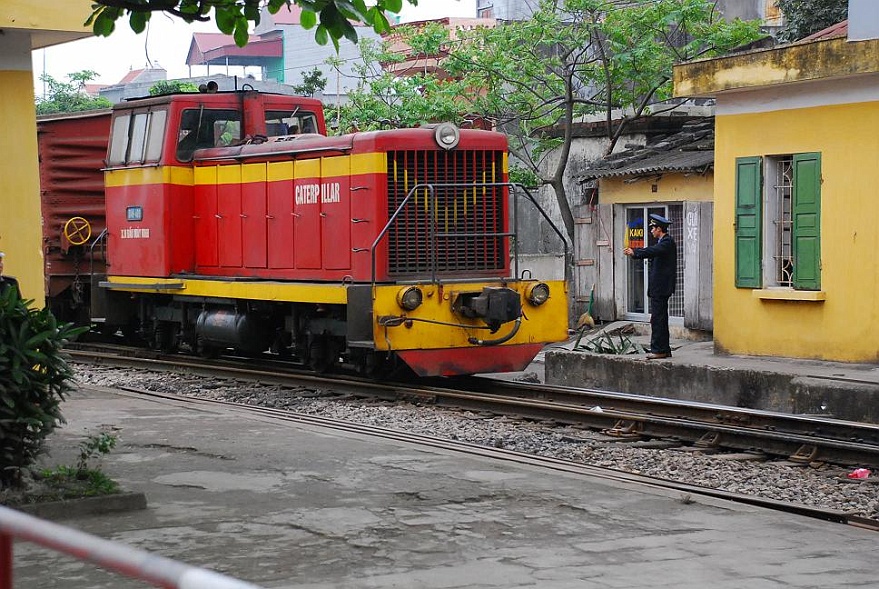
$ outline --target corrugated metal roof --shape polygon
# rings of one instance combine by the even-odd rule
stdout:
[[[848,36],[848,19],[821,30],[800,40],[801,41],[811,41],[835,38]]]
[[[712,149],[707,151],[680,151],[663,153],[626,165],[616,168],[599,168],[586,171],[582,177],[587,178],[616,177],[631,176],[640,176],[672,171],[681,172],[695,172],[702,173],[713,166],[714,158],[714,151]]]
[[[238,47],[230,36],[220,33],[194,33],[186,60],[186,65],[264,65],[266,59],[282,57],[283,51],[283,42],[280,36],[265,35],[261,36],[250,35],[248,44],[243,47]]]
[[[632,177],[645,176],[669,172],[694,173],[705,173],[713,167],[714,159],[714,144],[713,117],[700,122],[690,123],[684,126],[679,133],[668,136],[657,142],[615,153],[600,161],[594,163],[591,168],[582,172],[579,176],[582,181],[599,178],[614,177]]]

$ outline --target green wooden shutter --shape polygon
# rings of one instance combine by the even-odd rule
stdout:
[[[762,253],[762,158],[757,157],[736,158],[735,246],[735,286],[743,288],[760,288],[762,284],[761,259]]]
[[[793,156],[793,259],[794,263],[793,284],[795,289],[810,290],[820,290],[820,200],[821,166],[820,153],[806,153]]]

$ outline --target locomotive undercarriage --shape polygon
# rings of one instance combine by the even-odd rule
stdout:
[[[364,375],[383,374],[403,366],[395,354],[375,351],[361,342],[353,347],[348,345],[347,307],[342,305],[278,302],[139,294],[134,296],[126,295],[115,297],[116,318],[102,329],[105,333],[122,331],[128,341],[167,353],[185,352],[211,358],[231,354],[251,357],[270,355],[322,372],[352,369]],[[128,309],[120,313],[122,307]]]

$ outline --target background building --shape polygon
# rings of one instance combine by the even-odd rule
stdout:
[[[323,101],[327,109],[346,102],[348,91],[357,86],[357,78],[353,75],[355,62],[360,59],[360,50],[356,45],[345,39],[340,39],[338,53],[331,43],[321,46],[314,41],[314,30],[307,30],[300,25],[301,8],[294,6],[284,7],[276,14],[272,15],[267,10],[263,10],[260,23],[253,33],[261,38],[280,37],[282,50],[280,60],[266,70],[266,78],[293,86],[303,83],[303,75],[316,68],[323,74],[327,81],[326,87],[322,93],[313,96]],[[358,38],[378,40],[379,36],[368,26],[357,23],[356,27]],[[338,70],[326,62],[330,57],[341,62]]]
[[[716,97],[716,138],[714,196],[714,343],[717,352],[858,362],[879,362],[879,349],[873,327],[879,320],[879,267],[873,254],[879,247],[875,190],[879,177],[876,161],[879,145],[879,23],[873,0],[851,0],[849,14],[857,35],[846,37],[847,27],[835,27],[790,45],[676,65],[674,75],[676,95]]]

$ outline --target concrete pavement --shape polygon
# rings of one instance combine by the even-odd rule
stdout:
[[[147,401],[102,390],[81,390],[63,406],[69,424],[51,438],[52,462],[68,463],[84,433],[106,425],[120,428],[121,443],[105,460],[104,470],[129,490],[146,493],[148,508],[121,513],[63,519],[66,525],[271,588],[578,589],[618,587],[735,588],[875,587],[875,533],[708,498],[689,503],[673,493],[642,486],[579,477],[554,471],[290,423],[282,424],[209,407],[193,408],[169,402]],[[126,589],[144,586],[28,544],[15,544],[16,589]]]

